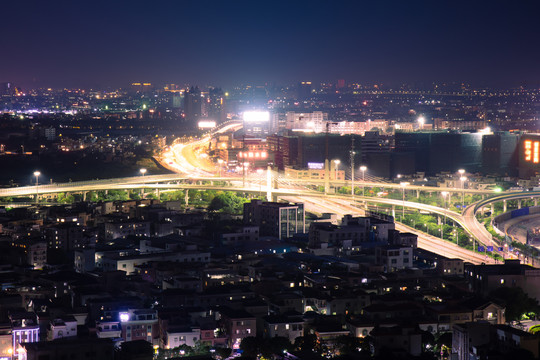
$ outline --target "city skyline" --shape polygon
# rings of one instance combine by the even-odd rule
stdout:
[[[311,2],[234,3],[214,2],[160,2],[153,4],[140,1],[107,3],[99,1],[88,3],[57,2],[53,4],[26,1],[6,4],[6,17],[4,27],[11,34],[0,41],[0,46],[7,51],[0,67],[0,82],[9,81],[24,87],[89,87],[100,88],[125,86],[133,81],[214,84],[229,87],[244,83],[279,84],[307,80],[318,82],[344,79],[348,82],[380,82],[395,86],[400,83],[467,82],[477,86],[511,87],[520,85],[537,86],[540,75],[535,61],[540,51],[533,45],[539,32],[534,21],[539,5],[535,3],[483,2],[469,3],[461,0],[450,4],[419,1],[403,3],[398,1],[345,3]]]

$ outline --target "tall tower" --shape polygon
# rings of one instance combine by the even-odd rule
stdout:
[[[225,121],[226,119],[225,98],[224,93],[221,88],[210,88],[207,101],[207,114],[208,118],[214,120],[219,123]]]
[[[201,93],[199,87],[193,87],[185,94],[184,101],[184,109],[185,117],[187,122],[194,122],[198,121],[201,117],[202,108],[201,105]]]

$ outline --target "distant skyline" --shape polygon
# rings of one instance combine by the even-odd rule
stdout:
[[[317,82],[344,79],[348,82],[379,82],[395,85],[401,83],[468,82],[476,86],[512,87],[521,85],[536,86],[540,83],[539,48],[540,29],[537,24],[540,2],[532,1],[324,1],[113,1],[96,0],[87,2],[63,0],[48,2],[36,0],[18,0],[3,3],[0,45],[0,82],[10,81],[24,87],[124,87],[133,81],[184,83],[229,87],[243,83],[260,84],[289,84],[304,80]]]

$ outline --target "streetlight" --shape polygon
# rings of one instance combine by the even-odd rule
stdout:
[[[365,196],[365,192],[364,190],[365,186],[364,181],[365,183],[365,172],[367,169],[368,168],[364,165],[360,166],[360,168],[362,172],[363,177],[362,178],[363,183],[362,186],[363,192],[363,196]]]
[[[462,213],[464,210],[464,183],[467,179],[467,177],[463,176],[460,177],[462,192]]]
[[[39,191],[38,184],[38,179],[41,174],[40,171],[34,171],[33,175],[36,177],[36,205],[39,201],[38,196],[38,189]]]
[[[442,197],[443,195],[444,201],[444,220],[443,224],[446,224],[446,210],[447,208],[446,197],[449,193],[445,191],[444,191],[442,192],[441,193]]]
[[[338,179],[338,167],[340,163],[340,160],[339,159],[335,159],[334,161],[333,159],[335,166],[335,181],[339,180]]]
[[[141,168],[139,171],[144,178],[145,173],[146,175],[147,169],[145,168]]]
[[[402,200],[403,204],[402,209],[402,222],[404,218],[405,198],[405,188],[408,184],[409,186],[409,182],[401,182],[400,185],[402,189]]]
[[[424,116],[419,116],[417,120],[419,125],[419,129],[423,130],[424,125],[425,121],[425,120]]]

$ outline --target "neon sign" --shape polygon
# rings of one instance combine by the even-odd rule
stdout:
[[[524,153],[525,161],[536,163],[540,163],[540,141],[525,140],[524,143]]]

